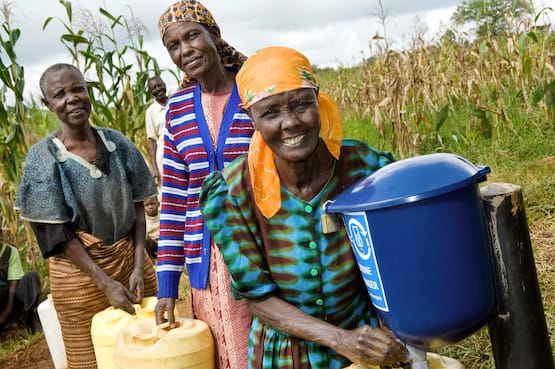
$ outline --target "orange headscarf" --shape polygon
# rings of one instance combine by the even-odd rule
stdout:
[[[235,78],[244,108],[247,108],[264,98],[284,92],[302,88],[311,88],[318,89],[317,83],[309,61],[305,56],[296,50],[284,47],[269,47],[260,50],[248,58]],[[281,208],[280,179],[275,166],[274,155],[257,130],[251,140],[248,156],[248,163],[255,202],[265,217],[270,218]],[[321,122],[320,135],[330,153],[338,160],[339,156],[343,134],[341,118],[337,104],[332,97],[320,90],[318,94],[318,102]]]

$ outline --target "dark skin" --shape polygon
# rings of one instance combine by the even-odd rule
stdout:
[[[9,280],[8,283],[8,301],[6,307],[2,313],[1,311],[0,318],[0,329],[4,327],[8,322],[9,318],[13,311],[14,302],[15,298],[15,292],[19,283],[19,280]]]
[[[49,110],[55,113],[61,122],[61,126],[57,133],[57,138],[63,142],[67,150],[81,157],[91,163],[95,163],[96,153],[96,141],[89,120],[91,105],[86,84],[83,76],[79,70],[70,67],[52,71],[45,76],[45,83],[41,85],[44,95],[42,101]],[[135,245],[134,266],[128,288],[108,276],[94,261],[85,250],[83,245],[77,237],[60,245],[61,256],[67,258],[94,282],[106,295],[111,305],[132,314],[136,313],[132,305],[142,301],[144,290],[143,272],[144,266],[144,251],[146,227],[144,216],[144,208],[141,202],[135,203],[136,219],[132,234]]]
[[[274,153],[276,166],[282,184],[297,197],[306,201],[311,200],[323,187],[332,173],[333,165],[335,160],[329,152],[319,137],[320,121],[316,95],[314,90],[308,88],[283,93],[268,97],[251,106],[248,113],[256,129]]]
[[[320,126],[320,118],[317,99],[317,91],[306,88],[286,92],[268,97],[252,105],[248,110],[248,114],[264,140],[274,153],[276,166],[282,184],[297,197],[306,201],[310,200],[320,192],[332,174],[334,159],[319,136]],[[353,362],[358,362],[376,365],[388,366],[407,361],[407,350],[393,335],[387,328],[381,329],[366,325],[352,330],[347,330],[310,316],[291,304],[275,296],[271,295],[261,299],[246,301],[252,314],[273,327],[305,340],[329,347]]]
[[[233,73],[224,68],[216,48],[221,36],[218,28],[208,28],[196,22],[178,22],[169,26],[165,32],[162,41],[175,65],[198,82],[203,92],[214,94],[225,93],[232,90],[235,82]],[[155,308],[156,324],[160,324],[167,320],[172,328],[176,326],[174,311],[176,298],[160,298]]]
[[[166,104],[168,98],[167,94],[166,85],[164,81],[159,77],[154,77],[149,79],[147,84],[149,92],[153,95],[155,99],[159,104],[164,105]],[[157,145],[156,140],[149,138],[149,156],[151,163],[153,173],[153,177],[157,185],[160,184],[161,178],[161,168],[158,168],[156,159]]]
[[[144,206],[145,212],[148,216],[153,217],[157,215],[159,211],[159,202],[156,196],[149,198],[144,200],[143,204]],[[157,241],[152,239],[147,235],[145,237],[145,246],[150,252],[157,249]]]
[[[0,329],[4,327],[8,322],[8,320],[13,311],[13,309],[15,298],[15,292],[19,283],[19,280],[9,280],[8,283],[8,300],[4,311],[0,312]],[[0,237],[2,236],[2,232],[0,228]],[[0,241],[1,243],[1,238]]]
[[[159,202],[156,196],[152,197],[144,200],[143,203],[145,210],[146,214],[152,217],[156,216],[158,214],[159,210]]]

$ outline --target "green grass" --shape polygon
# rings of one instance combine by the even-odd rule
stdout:
[[[492,171],[484,185],[495,182],[519,184],[522,188],[535,256],[537,271],[552,347],[555,347],[555,263],[555,247],[550,249],[538,241],[541,234],[544,242],[555,245],[555,237],[553,223],[555,211],[555,149],[554,130],[550,127],[539,129],[526,120],[515,124],[514,132],[503,129],[498,140],[494,140],[477,134],[470,140],[462,141],[444,140],[442,149],[432,146],[421,150],[420,155],[438,151],[455,153],[467,158],[477,165],[488,165]],[[494,369],[495,365],[487,327],[484,327],[473,335],[453,345],[447,346],[435,351],[440,354],[459,359],[469,369]],[[364,120],[354,121],[346,119],[346,135],[366,141],[375,147],[388,147],[387,143],[380,142],[380,137],[372,123]],[[452,131],[444,134],[446,136],[458,134],[455,126]]]

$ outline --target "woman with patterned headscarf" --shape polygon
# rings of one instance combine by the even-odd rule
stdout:
[[[270,47],[258,51],[247,60],[236,77],[242,101],[256,129],[248,153],[220,172],[214,172],[206,179],[201,192],[201,207],[205,221],[232,275],[232,293],[235,298],[245,300],[254,317],[249,340],[249,368],[344,368],[352,362],[361,362],[378,365],[393,365],[406,360],[406,350],[390,333],[377,327],[377,320],[356,263],[345,229],[332,222],[324,223],[323,204],[336,196],[348,186],[394,160],[390,154],[377,151],[359,141],[343,139],[341,121],[337,106],[331,97],[319,89],[307,57],[294,50],[283,47]]]
[[[247,152],[254,129],[250,120],[240,104],[240,99],[235,82],[235,75],[246,58],[222,39],[220,29],[209,11],[196,0],[182,0],[171,5],[159,19],[159,27],[162,41],[174,63],[184,74],[181,89],[168,99],[164,145],[162,191],[157,267],[159,291],[156,318],[158,324],[165,320],[165,313],[170,324],[175,322],[174,311],[180,278],[185,264],[192,289],[192,308],[195,318],[205,321],[210,327],[215,340],[220,369],[246,369],[248,334],[252,318],[244,302],[232,299],[230,295],[230,276],[218,248],[213,243],[199,208],[199,194],[202,183],[206,176],[215,170],[221,170],[237,157]]]

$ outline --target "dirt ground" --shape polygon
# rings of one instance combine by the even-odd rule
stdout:
[[[53,369],[55,368],[51,358],[50,353],[44,336],[25,350],[17,352],[6,358],[0,365],[0,369]]]

